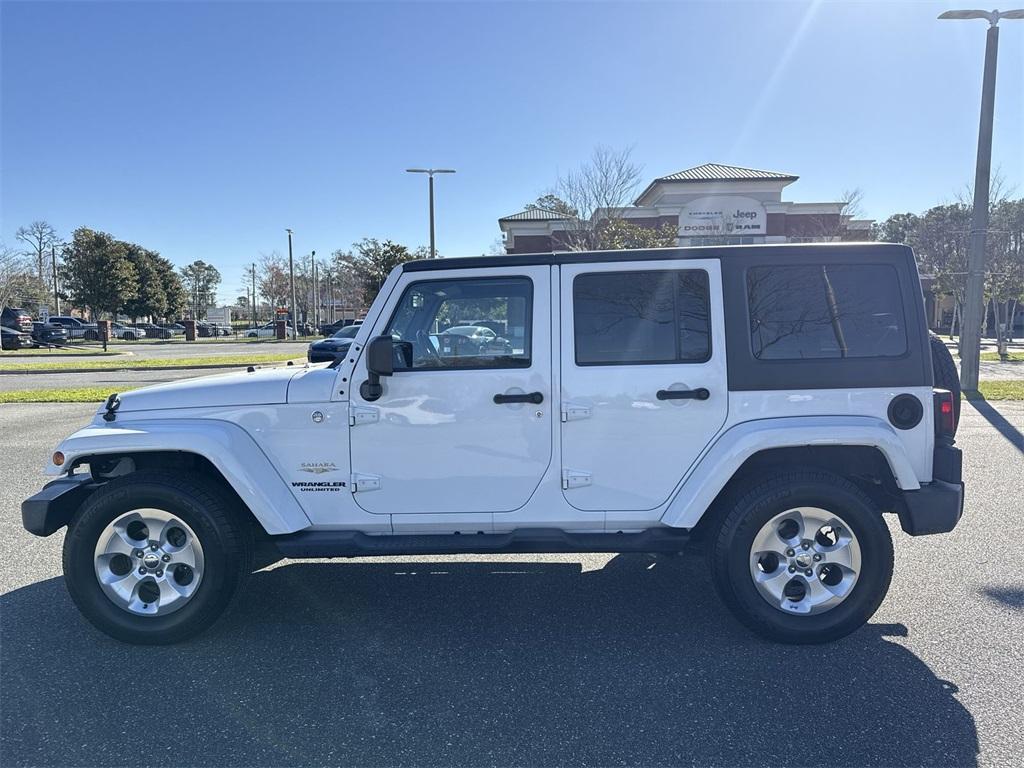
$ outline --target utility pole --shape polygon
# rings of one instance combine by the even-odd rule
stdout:
[[[292,240],[292,229],[286,229],[288,236],[289,270],[291,302],[290,312],[291,318],[291,331],[292,339],[296,340],[297,309],[294,276],[294,270]]]
[[[60,315],[61,313],[58,286],[58,278],[55,254],[55,246],[51,243],[51,258],[52,274],[53,290],[55,309],[55,314]]]
[[[972,218],[968,249],[968,272],[961,330],[961,388],[970,391],[978,389],[981,335],[984,313],[985,253],[989,215],[989,197],[996,71],[998,45],[998,23],[1001,18],[1024,19],[1024,9],[1004,12],[975,10],[949,11],[940,14],[939,19],[986,19],[989,23],[986,41]]]

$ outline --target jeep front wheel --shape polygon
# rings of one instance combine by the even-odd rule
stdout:
[[[146,644],[174,643],[203,631],[225,612],[252,569],[253,550],[252,531],[218,486],[202,479],[182,479],[168,473],[145,471],[112,480],[96,491],[83,505],[70,526],[64,543],[63,562],[66,585],[74,602],[88,620],[106,634],[123,641]]]
[[[727,514],[710,551],[711,567],[717,591],[738,619],[750,629],[771,640],[792,643],[817,643],[838,639],[862,626],[874,614],[888,591],[893,569],[893,550],[889,531],[880,511],[862,491],[847,480],[827,472],[806,471],[783,476],[760,483],[737,502]]]

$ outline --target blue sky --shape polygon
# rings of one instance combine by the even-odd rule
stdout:
[[[393,239],[413,247],[427,242],[426,178],[402,173],[409,166],[454,167],[459,173],[437,180],[438,249],[445,255],[474,255],[488,250],[499,233],[496,218],[516,211],[598,145],[631,146],[648,179],[709,161],[791,172],[802,178],[787,189],[786,199],[813,202],[837,198],[847,187],[863,188],[865,214],[879,218],[948,201],[973,177],[985,23],[935,20],[950,3],[405,3],[201,3],[4,2],[0,5],[2,170],[0,235],[10,246],[18,226],[43,217],[65,234],[84,224],[160,251],[180,265],[201,257],[222,269],[224,298],[237,294],[243,266],[263,252],[286,250],[285,227],[294,228],[296,253],[329,252],[366,236]],[[1010,184],[1024,193],[1024,21],[1002,23],[994,161]]]

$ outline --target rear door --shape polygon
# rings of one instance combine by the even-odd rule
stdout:
[[[667,500],[680,479],[725,422],[728,402],[720,262],[711,260],[659,261],[563,265],[561,269],[562,485],[566,500],[579,510],[638,511],[654,509]]]

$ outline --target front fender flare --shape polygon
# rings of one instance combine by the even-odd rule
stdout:
[[[209,461],[223,476],[269,534],[291,533],[310,526],[310,521],[273,464],[248,432],[232,422],[210,419],[156,419],[104,424],[91,424],[65,439],[58,448],[65,455],[64,468],[49,464],[47,474],[61,474],[83,457],[125,453],[176,451],[200,455]]]
[[[899,488],[903,490],[918,490],[920,485],[902,442],[896,432],[889,424],[875,417],[794,417],[748,421],[732,427],[721,433],[684,479],[660,520],[666,526],[691,528],[698,522],[720,492],[748,458],[761,451],[777,448],[831,446],[866,446],[878,449],[885,457]]]

